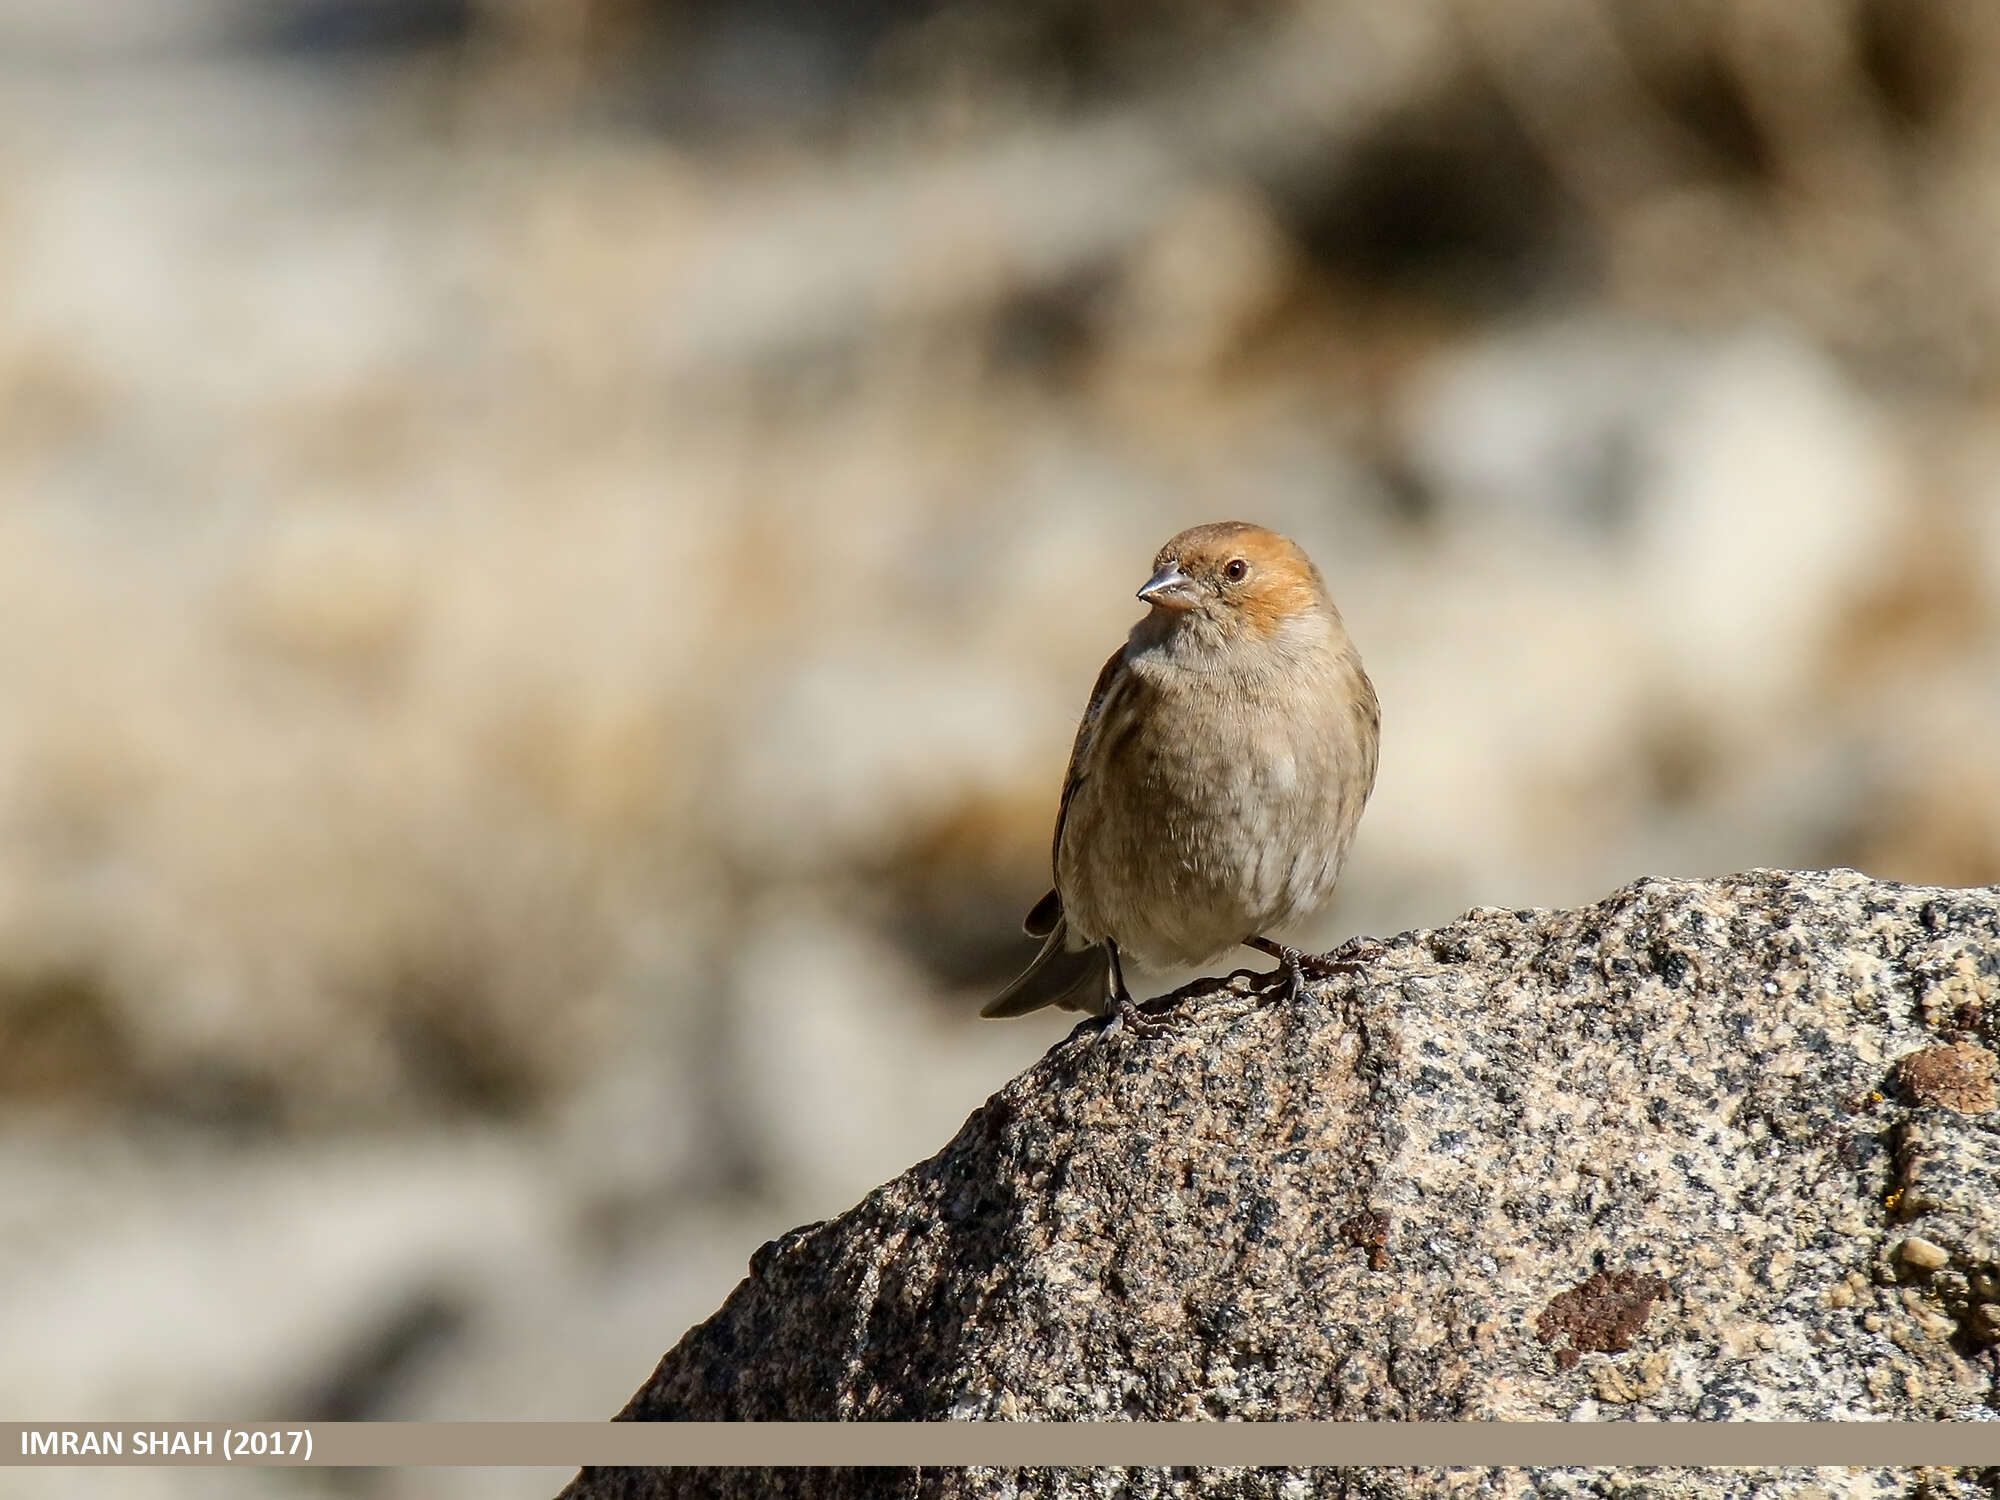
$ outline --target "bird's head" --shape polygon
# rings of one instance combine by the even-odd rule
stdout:
[[[1147,623],[1155,632],[1193,631],[1220,644],[1273,638],[1292,620],[1330,608],[1321,575],[1305,553],[1291,540],[1260,526],[1234,521],[1208,524],[1186,530],[1169,540],[1155,556],[1153,576],[1136,595],[1153,609]]]

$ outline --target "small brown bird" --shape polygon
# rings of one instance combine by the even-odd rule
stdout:
[[[981,1011],[989,1017],[1018,1015],[1049,1005],[1140,1021],[1123,978],[1121,957],[1156,967],[1200,966],[1243,944],[1280,958],[1294,987],[1302,981],[1301,955],[1266,936],[1316,912],[1330,899],[1376,775],[1379,728],[1378,699],[1317,569],[1296,543],[1248,522],[1222,522],[1185,530],[1159,549],[1151,578],[1137,594],[1151,609],[1101,671],[1079,726],[1061,795],[1053,842],[1054,888],[1031,910],[1024,928],[1045,942],[1029,968]]]

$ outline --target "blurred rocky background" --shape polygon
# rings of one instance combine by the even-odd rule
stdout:
[[[832,1212],[928,1151],[1067,1024],[972,1019],[1032,949],[1017,921],[1046,884],[1047,836],[1074,719],[1159,541],[1186,523],[1240,515],[1296,534],[1323,564],[1385,702],[1383,775],[1326,940],[1441,921],[1469,906],[1574,904],[1637,876],[1839,864],[1926,883],[2000,882],[2000,11],[1980,0],[1176,0],[1138,13],[1103,0],[122,0],[0,0],[0,1339],[0,1407],[15,1417],[597,1418],[614,1412],[684,1326],[714,1309],[763,1238]],[[546,1495],[559,1474],[11,1471],[0,1495]]]

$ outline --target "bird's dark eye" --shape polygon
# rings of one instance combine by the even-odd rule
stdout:
[[[1245,560],[1240,558],[1229,561],[1224,570],[1224,575],[1231,582],[1241,581],[1246,575],[1248,571],[1248,565]]]

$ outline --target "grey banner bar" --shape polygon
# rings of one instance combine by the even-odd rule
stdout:
[[[994,1466],[1617,1466],[2000,1466],[2000,1421],[1955,1423],[1337,1423],[1333,1422],[847,1423],[112,1423],[0,1424],[0,1465],[409,1466]]]

